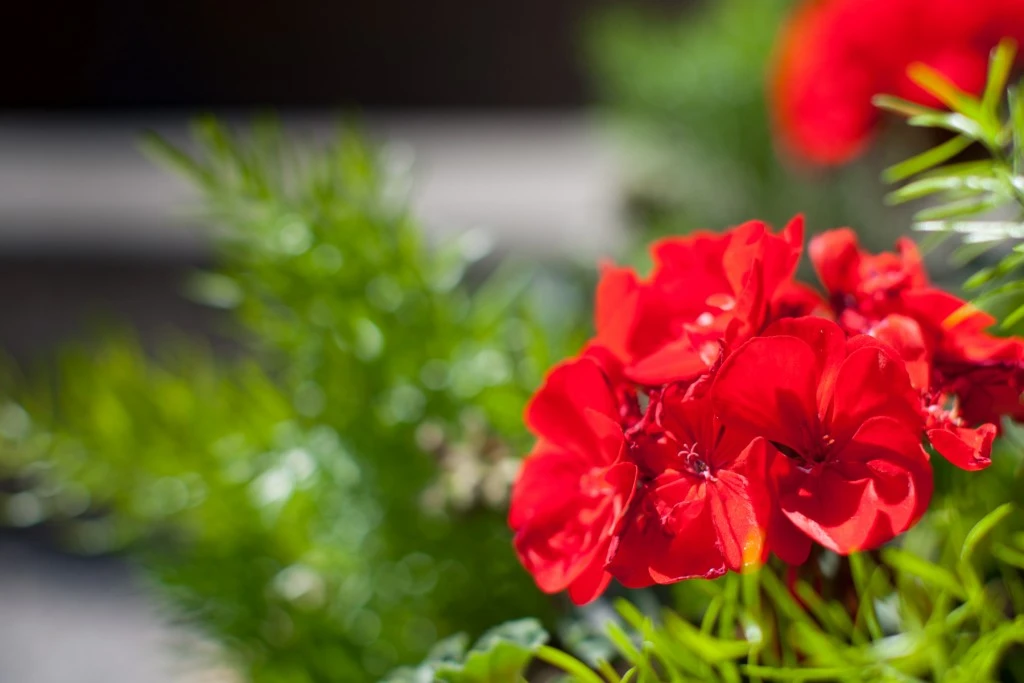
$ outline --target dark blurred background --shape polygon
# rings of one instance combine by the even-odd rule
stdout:
[[[428,223],[473,223],[491,216],[509,216],[501,201],[511,204],[512,217],[502,226],[509,235],[536,228],[567,229],[585,213],[593,231],[607,233],[612,217],[594,218],[583,200],[605,189],[607,172],[595,171],[593,143],[581,109],[591,100],[581,40],[588,15],[612,4],[609,0],[526,0],[516,3],[451,0],[427,3],[392,0],[372,2],[293,0],[289,2],[96,0],[74,3],[17,3],[5,9],[0,57],[6,65],[0,99],[0,287],[21,294],[6,306],[0,346],[21,358],[74,332],[80,314],[108,311],[153,327],[164,320],[193,329],[198,318],[183,304],[173,304],[179,272],[204,259],[203,242],[189,234],[179,212],[188,196],[135,152],[134,139],[140,129],[152,126],[174,137],[192,112],[226,112],[242,117],[251,110],[302,112],[303,124],[317,126],[338,112],[359,113],[372,129],[379,119],[386,136],[411,141],[420,155]],[[583,189],[554,200],[496,177],[490,186],[477,188],[485,198],[477,215],[449,205],[458,193],[459,178],[517,164],[549,175],[539,188],[556,175]],[[653,11],[677,12],[687,0],[633,2]],[[520,158],[535,140],[545,140],[532,157]],[[515,216],[532,203],[540,212]]]
[[[408,0],[251,2],[241,0],[136,2],[131,0],[90,1],[75,3],[17,3],[3,12],[6,37],[0,48],[6,67],[0,105],[13,110],[116,111],[162,108],[231,107],[486,108],[573,108],[588,102],[588,89],[579,46],[580,23],[592,9],[614,4],[611,0],[525,0],[515,3],[448,0],[415,3]],[[690,3],[685,0],[636,0],[632,3],[669,11]]]

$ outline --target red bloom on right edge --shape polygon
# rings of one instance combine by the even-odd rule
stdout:
[[[1017,338],[998,338],[984,331],[996,322],[992,317],[952,295],[929,285],[919,254],[911,240],[899,239],[896,253],[871,255],[861,250],[852,229],[833,230],[813,239],[808,253],[827,291],[838,322],[848,334],[868,334],[891,345],[905,362],[912,385],[919,394],[927,437],[936,451],[962,469],[979,470],[989,465],[992,442],[997,433],[1000,416],[1024,419],[1020,396],[1024,388],[1024,344]]]
[[[1024,43],[1024,4],[1018,0],[804,0],[785,26],[780,37],[770,87],[776,130],[783,147],[795,157],[817,164],[841,164],[857,156],[869,142],[880,116],[870,101],[876,93],[890,93],[931,107],[939,104],[907,78],[907,68],[918,61],[932,67],[969,93],[980,94],[985,82],[989,52],[1005,37]]]
[[[703,233],[658,242],[652,249],[654,269],[647,279],[626,268],[606,267],[597,289],[596,335],[577,358],[556,367],[528,406],[527,423],[538,438],[513,489],[510,517],[519,558],[545,592],[566,591],[579,604],[596,598],[613,578],[632,588],[758,567],[772,553],[791,565],[805,561],[814,542],[841,555],[878,547],[911,528],[927,510],[934,484],[926,444],[966,471],[987,467],[1001,418],[1024,419],[1024,341],[989,335],[992,318],[930,284],[913,242],[900,240],[896,253],[864,253],[851,230],[834,230],[812,239],[808,252],[828,295],[824,297],[792,279],[802,250],[802,220],[796,219],[777,234],[760,221],[747,223],[720,234]]]

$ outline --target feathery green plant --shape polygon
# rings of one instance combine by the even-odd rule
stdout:
[[[502,503],[525,441],[520,408],[547,365],[580,343],[579,290],[554,274],[508,267],[488,276],[477,264],[486,241],[476,232],[428,249],[406,208],[401,176],[388,166],[386,155],[345,132],[322,149],[294,145],[275,124],[261,123],[240,135],[209,118],[195,123],[195,145],[186,152],[152,136],[146,148],[189,178],[203,194],[202,215],[211,227],[217,265],[191,279],[189,292],[202,301],[227,309],[250,361],[227,361],[193,350],[151,362],[130,342],[66,354],[46,379],[11,382],[0,426],[8,425],[0,456],[0,470],[19,485],[1,501],[10,523],[27,525],[49,519],[75,550],[99,552],[127,547],[139,556],[169,598],[171,610],[200,626],[249,679],[261,683],[371,680],[399,663],[420,658],[434,639],[460,629],[481,632],[497,616],[551,615],[553,602],[534,591],[508,544]]]

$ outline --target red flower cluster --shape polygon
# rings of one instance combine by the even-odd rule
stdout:
[[[1004,38],[1013,38],[1024,45],[1024,4],[1018,0],[805,0],[785,26],[780,37],[770,87],[777,134],[786,150],[798,157],[817,164],[841,164],[858,155],[866,145],[879,119],[870,99],[878,93],[893,94],[931,107],[939,104],[906,77],[909,65],[919,62],[931,66],[968,93],[981,94],[986,79],[988,54]]]
[[[626,268],[605,267],[597,292],[596,336],[579,356],[554,368],[527,408],[526,421],[538,438],[513,489],[510,517],[519,558],[545,592],[567,591],[577,604],[597,598],[613,576],[629,588],[723,574],[762,564],[771,551],[791,565],[805,561],[813,541],[840,554],[877,547],[913,526],[927,508],[932,490],[931,466],[921,438],[959,468],[985,468],[1001,415],[1024,419],[1019,397],[1024,385],[1024,342],[986,334],[992,319],[949,294],[930,287],[913,243],[900,240],[896,253],[871,255],[861,251],[851,230],[836,230],[812,239],[809,252],[828,297],[792,280],[802,250],[803,225],[798,217],[777,235],[761,222],[750,222],[722,234],[705,233],[660,241],[652,247],[654,270],[647,279]]]

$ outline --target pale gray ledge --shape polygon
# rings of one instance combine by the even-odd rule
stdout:
[[[612,252],[621,234],[619,179],[610,149],[595,123],[583,114],[453,115],[365,115],[361,121],[375,140],[388,142],[394,158],[411,167],[411,207],[430,233],[440,235],[475,228],[489,232],[499,245],[539,255],[568,251],[589,256]],[[59,116],[0,116],[0,252],[41,251],[48,253],[117,252],[190,257],[205,255],[206,243],[188,211],[197,199],[189,186],[143,157],[136,144],[141,131],[151,128],[178,142],[186,139],[188,114],[147,117],[82,119]],[[328,113],[283,115],[289,132],[322,140],[338,119]],[[232,113],[228,120],[243,122],[248,117]]]

